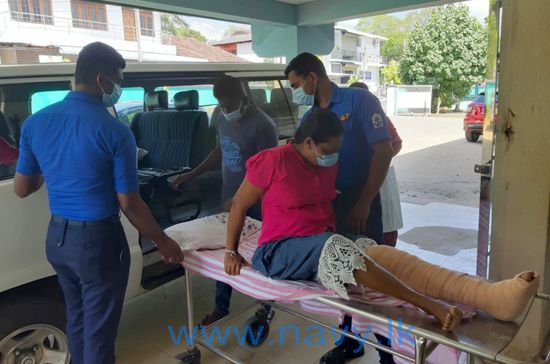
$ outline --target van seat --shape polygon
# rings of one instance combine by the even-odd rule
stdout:
[[[137,146],[150,152],[139,165],[143,167],[165,169],[188,167],[194,168],[206,157],[207,153],[204,142],[208,131],[208,117],[206,112],[198,111],[198,92],[194,90],[180,92],[175,95],[174,100],[177,111],[170,111],[166,109],[168,105],[168,98],[167,91],[152,92],[146,95],[146,112],[136,115],[131,124],[131,128],[136,138]]]

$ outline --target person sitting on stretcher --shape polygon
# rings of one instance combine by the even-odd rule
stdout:
[[[260,152],[247,162],[247,174],[233,201],[229,217],[225,261],[225,273],[239,276],[241,265],[249,265],[238,252],[239,239],[248,208],[262,199],[263,224],[258,246],[252,259],[252,266],[266,276],[282,280],[316,280],[347,300],[347,286],[359,284],[410,303],[433,315],[441,323],[443,330],[452,330],[462,319],[462,311],[457,307],[447,304],[443,300],[464,304],[485,311],[497,319],[510,321],[522,314],[530,298],[537,292],[540,276],[532,271],[519,274],[513,278],[494,283],[461,273],[454,272],[426,262],[392,247],[378,245],[366,236],[351,240],[335,233],[335,222],[331,202],[336,196],[335,183],[339,150],[342,140],[343,128],[336,115],[328,110],[319,109],[311,113],[298,129],[292,143]]]

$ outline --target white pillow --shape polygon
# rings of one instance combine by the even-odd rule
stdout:
[[[170,227],[165,230],[166,234],[177,242],[183,250],[220,249],[226,247],[227,224],[229,213],[225,212],[220,214],[205,217],[187,222],[181,223]],[[261,230],[261,222],[247,217],[242,231],[241,238],[243,240]]]

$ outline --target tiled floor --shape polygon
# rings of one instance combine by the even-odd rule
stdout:
[[[187,322],[185,287],[185,279],[181,278],[133,300],[126,305],[121,320],[117,344],[117,364],[176,364],[181,363],[173,357],[186,350],[185,340],[178,346],[177,339],[180,327]],[[260,364],[318,363],[320,356],[333,346],[334,340],[330,331],[326,330],[324,341],[312,331],[306,329],[311,323],[278,311],[271,325],[270,338],[261,347],[253,349],[239,344],[235,335],[230,335],[223,349],[246,363]],[[403,212],[406,223],[402,233],[417,227],[428,226],[447,226],[465,229],[475,229],[477,225],[477,209],[460,206],[441,204],[416,205],[403,203]],[[475,273],[475,249],[462,250],[452,257],[434,252],[423,251],[416,245],[399,242],[399,247],[412,253],[421,252],[422,256],[434,263],[443,264],[448,267]],[[196,323],[212,309],[215,286],[214,281],[193,277],[194,299],[194,319]],[[281,344],[279,327],[294,324],[300,328],[303,335],[300,345],[295,345],[291,335],[287,336],[286,345]],[[232,299],[232,310],[241,309],[251,302],[249,298],[234,291]],[[229,362],[202,348],[202,364],[219,364]],[[377,353],[369,348],[364,357],[351,362],[353,364],[368,364],[377,363]],[[245,321],[253,314],[254,309],[228,323],[242,329],[245,325]],[[335,320],[315,317],[324,322],[335,325]],[[309,333],[315,337],[310,336],[307,346],[303,337]],[[169,326],[173,327],[174,339],[170,333]],[[225,326],[221,326],[221,333],[225,332]],[[274,340],[270,346],[269,340]]]
[[[124,310],[120,326],[117,344],[117,364],[133,364],[180,363],[173,357],[186,350],[185,335],[182,335],[182,341],[178,346],[178,338],[181,325],[186,323],[185,279],[179,279],[137,298],[127,304]],[[222,349],[247,363],[263,363],[267,364],[290,363],[317,363],[321,355],[331,348],[334,340],[330,331],[326,331],[323,339],[313,328],[307,328],[312,324],[300,319],[278,311],[270,327],[270,339],[260,347],[255,349],[240,345],[237,335],[230,335]],[[211,309],[215,287],[212,281],[194,277],[193,281],[194,295],[195,321],[199,320]],[[253,313],[255,309],[251,309],[226,325],[219,325],[222,335],[230,324],[241,331],[245,327],[245,322]],[[232,300],[232,310],[238,310],[253,301],[235,291]],[[202,348],[202,363],[215,364],[229,362]],[[370,363],[377,357],[376,353],[369,351],[367,355],[354,363]],[[295,343],[294,332],[302,332],[302,337],[297,346]],[[335,320],[329,321],[321,317],[316,318],[335,326]],[[289,329],[290,325],[295,325],[300,329],[296,331]],[[169,325],[173,328],[171,335]]]

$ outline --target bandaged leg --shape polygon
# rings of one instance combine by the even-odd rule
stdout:
[[[527,272],[516,275],[514,278],[493,283],[479,278],[449,270],[423,261],[412,255],[391,247],[374,245],[367,248],[367,255],[410,287],[420,293],[436,298],[464,304],[480,309],[501,320],[510,321],[515,319],[522,314],[527,304],[537,291],[540,280],[540,276],[532,272]]]
[[[333,235],[326,241],[320,257],[317,278],[324,286],[335,291],[339,296],[348,299],[347,286],[359,284],[408,302],[435,316],[441,322],[443,330],[451,330],[461,321],[462,312],[457,308],[435,299],[429,298],[417,292],[409,287],[385,269],[376,263],[365,254],[365,250],[373,248],[374,241],[367,239],[361,239],[354,242],[339,235]]]

